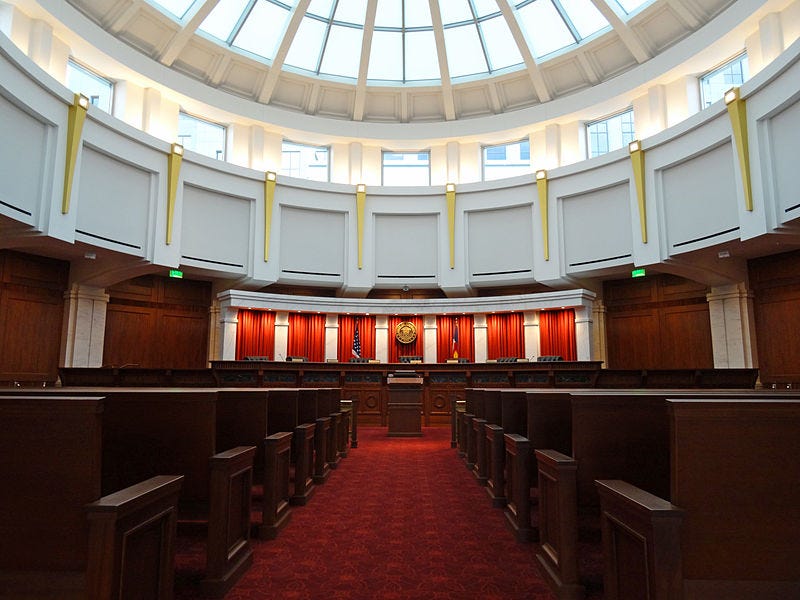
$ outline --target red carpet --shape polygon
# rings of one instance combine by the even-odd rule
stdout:
[[[508,529],[501,509],[492,508],[483,488],[478,485],[450,445],[450,433],[448,428],[425,428],[423,438],[387,438],[385,428],[359,428],[359,447],[350,451],[305,507],[294,509],[291,522],[274,541],[254,540],[254,566],[224,598],[228,600],[278,599],[461,599],[465,598],[547,600],[555,598],[537,572],[535,546],[517,543]],[[195,597],[186,580],[178,577],[176,598],[185,600]]]

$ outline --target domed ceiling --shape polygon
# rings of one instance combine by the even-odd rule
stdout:
[[[731,4],[732,0],[161,0],[67,0],[110,33],[159,62],[212,86],[260,103],[309,114],[358,121],[389,122],[434,122],[497,114],[547,102],[603,82],[644,63],[698,29]]]

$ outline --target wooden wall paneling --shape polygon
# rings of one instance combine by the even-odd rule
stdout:
[[[659,322],[657,314],[652,310],[648,309],[623,313],[608,312],[606,319],[607,326],[608,368],[614,369],[645,368],[655,368],[659,366],[658,362],[659,350],[661,344],[659,332]]]
[[[155,336],[156,316],[153,308],[123,305],[111,301],[107,307],[103,357],[103,361],[105,365],[120,367],[126,365],[150,368],[165,366],[156,364],[155,355]]]
[[[200,368],[207,365],[207,346],[209,322],[208,311],[195,311],[191,312],[171,310],[160,310],[157,316],[158,326],[161,333],[159,337],[159,364],[177,368]]]
[[[662,368],[678,369],[705,368],[713,368],[713,348],[708,303],[696,304],[664,307],[660,315],[660,343]]]
[[[790,384],[800,382],[800,332],[800,260],[800,251],[786,253],[760,258],[749,262],[749,279],[753,291],[757,349],[762,382],[767,386],[771,382],[781,384]]]

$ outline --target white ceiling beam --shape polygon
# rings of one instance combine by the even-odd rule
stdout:
[[[447,60],[442,20],[438,0],[429,0],[429,4],[431,13],[434,35],[437,49],[437,56],[440,70],[441,88],[444,112],[446,120],[455,120],[456,116],[454,98],[451,80]]]
[[[185,26],[174,35],[172,39],[168,42],[158,59],[163,64],[167,66],[171,66],[180,54],[201,24],[211,12],[216,7],[220,0],[197,0],[190,8],[186,16],[187,18]]]
[[[268,105],[278,82],[283,65],[294,38],[297,32],[311,0],[299,0],[292,12],[284,34],[281,39],[280,45],[270,66],[268,74],[258,94],[257,101]]]
[[[124,29],[133,17],[139,13],[142,8],[142,4],[138,2],[132,2],[129,6],[115,17],[107,24],[107,29],[112,33],[116,35]]]
[[[667,0],[667,3],[670,7],[684,22],[688,26],[694,30],[699,28],[702,25],[701,20],[691,8],[697,8],[692,4],[691,6],[682,0]]]
[[[552,100],[552,94],[545,80],[537,62],[531,51],[531,46],[528,41],[527,37],[520,24],[518,15],[516,9],[512,7],[508,0],[497,0],[498,5],[509,28],[522,57],[536,94],[540,102],[546,102]]]
[[[364,117],[366,98],[368,69],[369,65],[374,26],[377,9],[377,0],[369,0],[367,6],[362,43],[358,77],[356,86],[353,110],[353,121],[362,121]]]
[[[652,58],[651,54],[646,48],[641,40],[629,26],[623,18],[624,14],[621,8],[616,3],[613,5],[607,0],[591,0],[594,5],[606,19],[631,53],[638,63],[643,63]]]

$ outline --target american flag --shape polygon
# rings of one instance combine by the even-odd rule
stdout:
[[[456,319],[453,332],[452,340],[452,344],[453,358],[458,358],[459,331],[458,324],[458,320]]]
[[[361,346],[359,332],[358,324],[358,320],[356,320],[354,333],[351,354],[356,358],[361,358]]]

